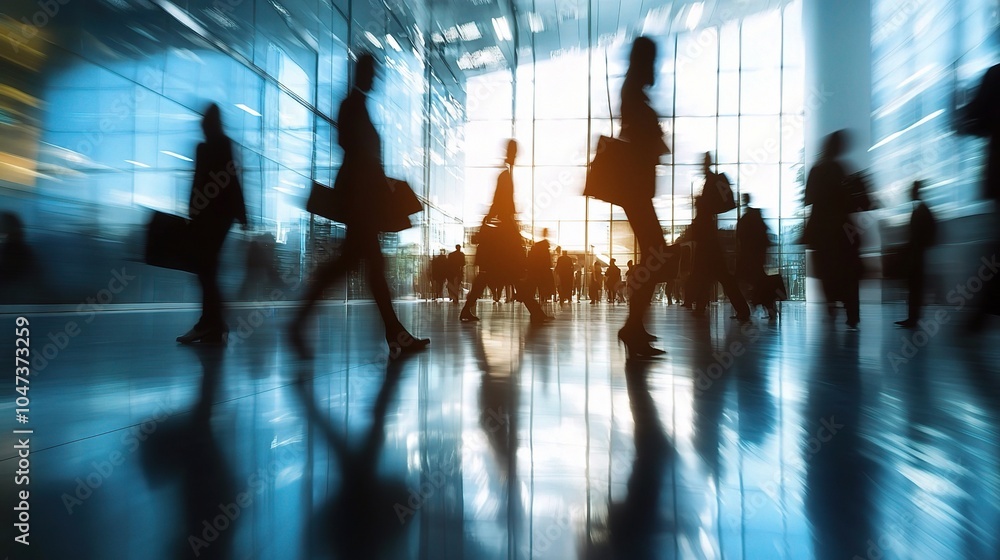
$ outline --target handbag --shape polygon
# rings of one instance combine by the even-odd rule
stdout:
[[[769,292],[773,294],[776,301],[784,301],[788,299],[788,294],[783,279],[780,274],[773,274],[766,277],[765,289]]]
[[[197,272],[197,261],[195,257],[195,246],[189,219],[178,216],[157,211],[153,215],[147,228],[145,255],[145,262],[149,265],[195,273]]]
[[[332,188],[314,181],[306,205],[306,210],[310,213],[338,222],[344,223],[347,218],[347,214],[346,210],[347,206],[345,192],[344,188]]]
[[[656,192],[641,193],[637,192],[631,186],[644,184],[646,178],[640,175],[646,164],[640,160],[638,147],[627,141],[613,136],[614,123],[612,118],[612,135],[599,137],[594,157],[588,168],[583,195],[593,197],[618,206],[626,206],[645,197],[652,198]],[[606,71],[606,87],[609,115],[613,115],[611,104],[609,80]],[[669,153],[669,149],[663,144],[664,153]],[[606,64],[604,68],[608,69],[606,52]]]
[[[593,197],[620,206],[627,205],[633,198],[628,190],[622,186],[629,182],[629,176],[637,164],[634,150],[629,142],[609,136],[601,136],[598,141],[597,149],[594,158],[589,167],[583,195]]]
[[[378,232],[398,232],[413,227],[408,216],[423,211],[423,204],[406,181],[385,177],[387,187],[380,200],[373,200],[372,204],[376,205],[374,218]],[[352,216],[352,205],[349,200],[347,187],[338,181],[332,188],[317,182],[313,183],[306,206],[306,211],[345,224],[358,215]]]
[[[735,196],[728,176],[724,173],[714,174],[715,180],[714,188],[711,188],[707,180],[702,192],[703,196],[707,197],[709,207],[714,214],[721,214],[730,211],[736,208]]]

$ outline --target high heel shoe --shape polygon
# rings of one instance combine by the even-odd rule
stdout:
[[[478,322],[480,319],[472,313],[472,311],[468,307],[462,309],[459,319],[462,322]]]
[[[647,359],[666,354],[664,350],[656,348],[651,346],[641,333],[628,332],[624,328],[618,331],[618,339],[620,344],[624,344],[628,359]]]
[[[543,312],[537,312],[530,315],[530,323],[534,325],[546,324],[556,319],[552,316],[548,315]]]
[[[386,339],[389,349],[389,357],[392,361],[406,355],[413,354],[423,350],[430,344],[430,339],[426,338],[417,338],[405,330],[401,330],[394,333],[386,333]]]

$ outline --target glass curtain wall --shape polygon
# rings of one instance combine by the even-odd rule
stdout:
[[[887,207],[900,209],[899,217],[907,216],[910,185],[918,178],[925,182],[923,198],[937,211],[952,216],[981,212],[983,207],[974,203],[983,198],[980,186],[985,163],[985,144],[982,139],[956,134],[964,105],[970,101],[986,70],[1000,61],[1000,43],[997,30],[1000,25],[1000,7],[995,0],[958,0],[916,3],[911,9],[900,10],[891,0],[873,0],[873,32],[872,36],[873,78],[872,152],[880,198]]]
[[[803,44],[801,34],[801,1],[794,1],[782,7],[719,26],[680,32],[646,33],[659,43],[659,72],[650,96],[674,153],[658,169],[656,207],[667,241],[682,242],[693,217],[693,199],[702,187],[701,160],[707,150],[733,182],[736,194],[750,193],[753,206],[760,207],[774,235],[775,246],[770,267],[784,274],[792,299],[804,299],[804,248],[797,244],[802,225],[803,153]],[[589,158],[600,135],[619,131],[620,92],[631,43],[619,34],[592,38],[593,45],[546,54],[521,43],[529,53],[514,70],[503,70],[469,77],[467,87],[469,98],[465,128],[467,197],[465,207],[466,225],[475,226],[490,202],[503,156],[505,139],[512,137],[520,142],[518,167],[515,171],[515,196],[526,235],[539,240],[545,231],[551,243],[569,251],[581,265],[615,258],[620,267],[639,256],[634,237],[620,208],[581,196]],[[738,210],[719,216],[724,238],[732,245]],[[522,42],[532,40],[528,22],[520,22]]]
[[[0,156],[31,154],[28,171],[0,175],[0,205],[22,216],[32,240],[59,245],[62,237],[79,237],[90,245],[125,241],[126,252],[115,246],[103,252],[127,257],[140,254],[142,234],[150,209],[186,215],[202,110],[212,101],[221,107],[225,129],[235,143],[253,234],[231,236],[223,258],[232,262],[222,269],[241,271],[225,281],[235,297],[251,241],[272,238],[286,297],[317,259],[325,258],[342,237],[342,226],[305,213],[304,206],[313,180],[331,186],[343,155],[336,143],[336,113],[349,85],[349,58],[361,50],[372,51],[383,65],[369,108],[383,139],[383,155],[388,175],[406,180],[429,204],[429,211],[415,217],[415,228],[385,237],[392,289],[401,298],[417,292],[419,272],[432,239],[437,247],[460,242],[461,159],[450,141],[429,134],[429,120],[440,130],[457,131],[454,121],[461,117],[454,84],[440,82],[425,62],[424,38],[412,15],[360,0],[279,2],[260,0],[151,1],[69,3],[37,29],[29,44],[42,60],[32,60],[28,79],[0,83],[0,100],[27,100],[33,111],[8,111],[18,128],[37,131],[18,142],[36,147],[0,145]],[[125,296],[147,301],[197,301],[197,286],[169,271],[144,268],[144,292]],[[10,26],[38,10],[34,2],[13,3],[0,21]],[[364,297],[361,278],[352,278],[346,290],[330,296]],[[70,258],[58,266],[88,268],[88,263]],[[74,253],[84,256],[102,252],[90,246]],[[27,60],[21,55],[0,61]]]

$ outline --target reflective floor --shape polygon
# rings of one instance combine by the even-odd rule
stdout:
[[[996,379],[1000,334],[954,337],[950,323],[923,335],[891,328],[903,307],[863,306],[860,334],[827,325],[820,305],[786,304],[781,321],[741,327],[719,308],[705,321],[678,307],[654,306],[649,326],[669,354],[656,361],[628,365],[614,335],[626,316],[625,306],[574,304],[553,308],[555,323],[532,328],[523,309],[483,302],[480,324],[460,324],[457,307],[444,303],[398,303],[405,324],[433,340],[428,352],[388,366],[374,305],[324,307],[316,323],[316,360],[299,362],[282,339],[290,309],[231,309],[232,338],[227,348],[188,348],[172,342],[197,318],[193,310],[31,315],[32,349],[43,358],[32,374],[29,423],[16,425],[12,383],[0,407],[9,427],[30,429],[30,546],[10,544],[19,530],[3,522],[0,549],[14,558],[145,559],[197,557],[247,559],[378,558],[872,559],[997,558],[1000,484],[1000,392]],[[10,513],[15,504],[16,439],[7,429],[0,443],[0,502]]]

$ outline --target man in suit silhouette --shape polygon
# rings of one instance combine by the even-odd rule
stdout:
[[[920,199],[921,181],[914,181],[911,192],[911,197],[915,205],[911,215],[909,231],[907,274],[909,294],[908,299],[908,318],[894,324],[904,328],[913,328],[917,326],[923,304],[925,281],[925,255],[928,248],[934,244],[936,236],[936,222],[928,206]]]

